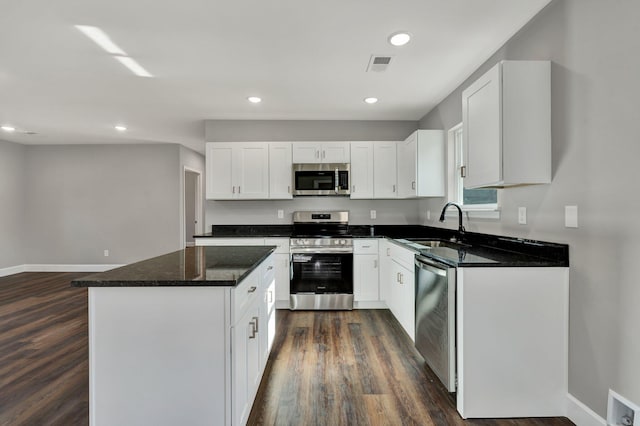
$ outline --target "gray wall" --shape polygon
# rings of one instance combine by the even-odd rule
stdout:
[[[206,221],[207,231],[211,224],[291,224],[291,212],[298,210],[350,210],[350,223],[355,224],[410,224],[419,221],[418,201],[414,200],[399,201],[379,200],[352,200],[342,197],[306,197],[283,201],[206,201]],[[250,120],[207,120],[206,125],[206,140],[210,142],[261,141],[366,141],[403,140],[417,128],[417,121],[310,121],[276,120],[272,121]],[[284,219],[277,219],[277,209],[284,209]],[[376,210],[376,220],[370,219],[370,210]]]
[[[25,194],[24,190],[25,146],[0,140],[0,269],[26,264],[26,257],[25,244],[27,231],[24,220],[25,206]]]
[[[640,157],[637,124],[640,114],[638,77],[640,73],[640,3],[634,0],[607,2],[596,0],[556,0],[508,42],[467,81],[420,121],[420,128],[448,129],[461,121],[461,90],[500,59],[548,59],[552,61],[552,103],[553,181],[550,185],[522,187],[503,190],[501,220],[470,220],[467,229],[477,231],[569,243],[571,258],[569,392],[603,417],[606,413],[607,391],[611,388],[638,404],[640,400],[640,349],[640,293],[638,260],[640,256],[640,223],[636,220],[640,197],[636,191],[637,162]],[[579,229],[569,229],[564,227],[564,205],[579,205]],[[421,223],[427,223],[425,212],[430,209],[434,220],[444,203],[443,199],[421,201]],[[517,210],[519,206],[527,207],[528,225],[517,225]],[[446,226],[455,227],[454,220]]]
[[[174,144],[140,145],[80,145],[26,146],[26,216],[25,233],[28,237],[27,264],[112,264],[129,263],[181,248],[179,217],[180,205],[180,163],[179,146]],[[110,257],[103,257],[103,249],[110,249]]]

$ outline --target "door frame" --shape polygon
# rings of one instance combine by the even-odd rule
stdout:
[[[181,228],[180,233],[181,239],[180,246],[185,249],[186,245],[186,193],[185,189],[186,183],[186,173],[193,173],[197,174],[196,185],[196,193],[195,218],[197,222],[195,229],[196,234],[203,234],[203,198],[202,171],[187,166],[183,166],[181,192],[182,197],[181,198]]]

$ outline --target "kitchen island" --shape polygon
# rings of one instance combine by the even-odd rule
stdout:
[[[245,424],[261,379],[275,333],[273,246],[249,247],[219,247],[188,248],[106,272],[87,276],[72,282],[75,287],[88,287],[89,301],[90,425],[170,425],[183,424],[196,425]]]

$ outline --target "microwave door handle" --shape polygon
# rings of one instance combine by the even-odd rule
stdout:
[[[339,170],[337,167],[335,170],[335,193],[338,194],[339,192]]]

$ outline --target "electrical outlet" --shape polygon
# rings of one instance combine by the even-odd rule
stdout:
[[[573,205],[575,206],[565,206],[565,227],[570,228],[578,228],[578,206]]]
[[[104,257],[108,257],[109,255],[109,251],[110,250],[106,249],[104,251]]]
[[[370,210],[370,218],[372,219],[376,219],[376,210]]]
[[[284,211],[282,209],[278,209],[280,210],[277,210],[277,216],[279,219],[283,219],[284,217]]]
[[[431,211],[429,210],[427,210],[427,220],[431,220]]]
[[[526,207],[519,207],[518,210],[518,223],[521,224],[526,224],[527,222],[527,218]]]
[[[639,406],[623,397],[609,388],[607,415],[607,425],[618,426],[633,426],[640,417],[640,406]]]

